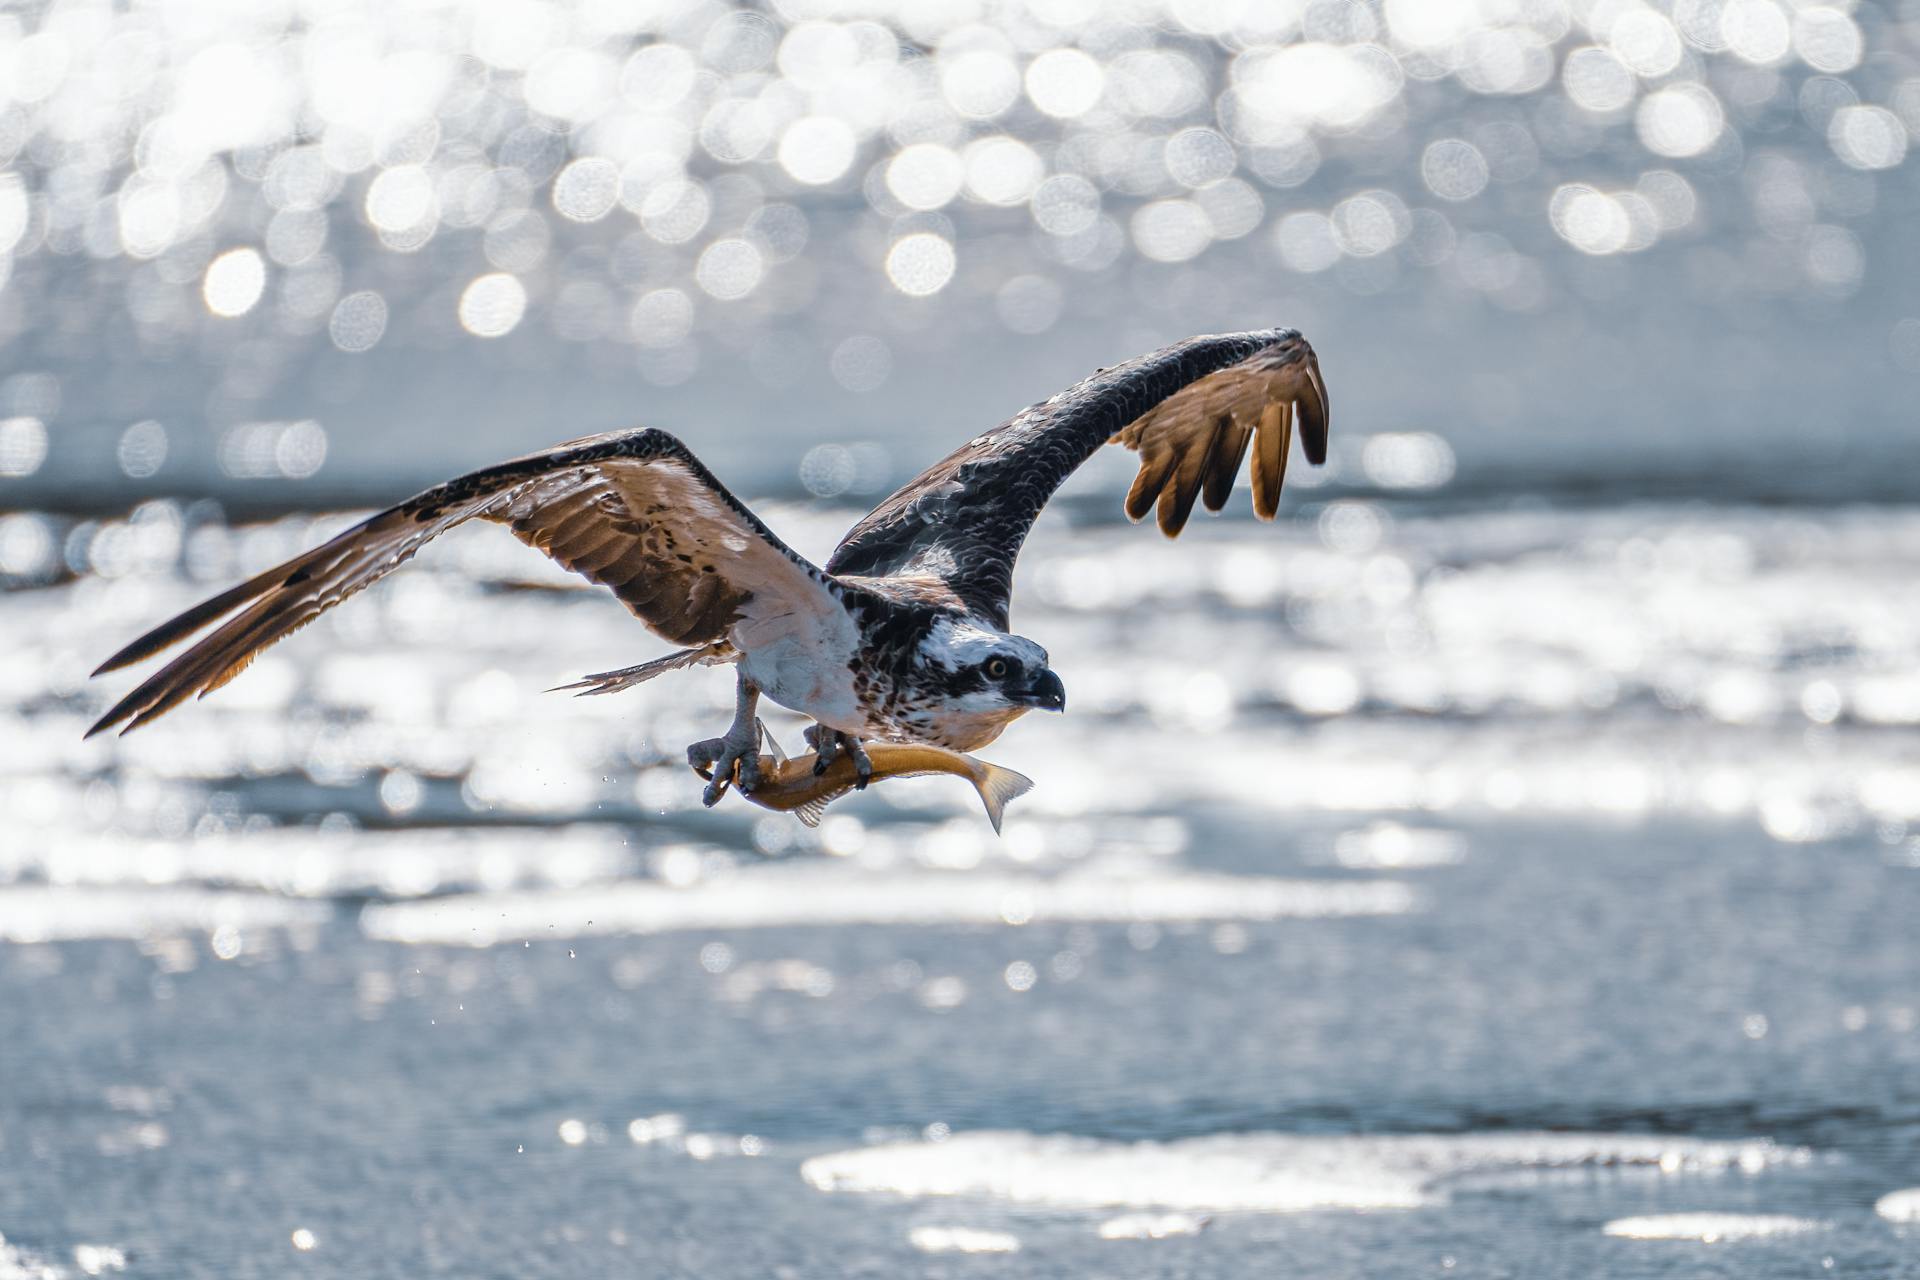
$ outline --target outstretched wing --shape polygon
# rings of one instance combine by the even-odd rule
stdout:
[[[1196,337],[1098,373],[961,447],[884,501],[847,535],[826,565],[833,575],[932,577],[999,627],[1006,628],[1013,562],[1038,513],[1063,481],[1104,443],[1118,443],[1140,454],[1140,468],[1125,501],[1126,514],[1137,522],[1157,503],[1160,528],[1177,537],[1199,498],[1211,512],[1222,509],[1251,443],[1254,513],[1264,520],[1275,516],[1296,412],[1306,455],[1317,466],[1327,454],[1328,401],[1313,350],[1296,330],[1276,329],[1239,334]]]
[[[160,716],[191,694],[211,692],[239,674],[259,652],[404,563],[432,538],[474,517],[507,525],[515,535],[565,567],[609,588],[653,631],[678,645],[704,644],[725,638],[742,622],[764,630],[823,624],[841,611],[820,571],[790,549],[724,488],[678,439],[653,429],[592,437],[452,479],[357,525],[316,549],[283,563],[161,625],[107,660],[96,675],[141,661],[223,618],[223,624],[129,694],[95,724],[88,736],[129,720],[128,730]]]

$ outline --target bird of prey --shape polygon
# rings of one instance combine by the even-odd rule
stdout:
[[[854,526],[822,567],[795,553],[723,486],[678,438],[653,428],[593,436],[470,473],[430,489],[160,625],[105,661],[96,676],[143,660],[208,627],[217,627],[119,701],[88,732],[137,727],[234,679],[258,653],[401,565],[436,535],[473,518],[498,523],[566,568],[608,588],[675,653],[568,687],[610,693],[680,667],[731,662],[737,670],[736,717],[724,735],[689,746],[689,763],[711,778],[703,799],[712,806],[731,783],[749,792],[757,781],[760,696],[814,720],[806,735],[824,767],[846,751],[864,783],[870,772],[863,741],[918,742],[963,752],[983,747],[1029,709],[1064,710],[1065,688],[1041,645],[1008,629],[1014,559],[1040,511],[1066,477],[1108,442],[1140,455],[1124,511],[1135,522],[1156,506],[1160,529],[1177,536],[1198,500],[1220,511],[1251,447],[1252,509],[1263,520],[1275,516],[1296,418],[1307,460],[1325,461],[1329,404],[1313,350],[1296,330],[1273,329],[1189,339],[1097,373],[970,441],[905,485]]]

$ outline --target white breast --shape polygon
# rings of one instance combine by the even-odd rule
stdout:
[[[863,723],[854,689],[851,663],[859,648],[857,628],[850,614],[836,608],[829,617],[792,615],[743,621],[734,627],[730,639],[743,655],[738,666],[772,701],[846,732],[859,732]]]

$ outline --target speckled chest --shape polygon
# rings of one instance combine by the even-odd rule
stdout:
[[[955,750],[970,750],[992,741],[1020,711],[963,712],[954,703],[953,673],[925,667],[920,660],[925,639],[943,610],[912,598],[900,599],[882,591],[892,584],[876,583],[876,588],[843,591],[840,600],[852,622],[852,643],[828,671],[825,651],[809,652],[790,669],[773,654],[752,654],[742,665],[773,699],[843,731],[873,740],[929,743]]]
[[[941,698],[936,690],[925,685],[914,662],[933,619],[930,611],[910,604],[870,595],[849,603],[863,642],[846,667],[862,723],[855,731],[865,737],[901,741],[935,741],[929,734],[938,721]]]
[[[855,662],[852,672],[855,696],[866,722],[861,736],[887,741],[927,743],[959,751],[973,750],[991,743],[1021,711],[1017,708],[987,712],[966,712],[957,707],[951,692],[929,677],[934,674],[906,665],[897,654],[874,653],[867,662]]]

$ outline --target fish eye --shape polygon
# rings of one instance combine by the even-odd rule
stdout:
[[[1003,679],[1010,673],[1011,666],[1007,658],[996,656],[988,660],[984,665],[983,670],[990,679],[997,680]]]

